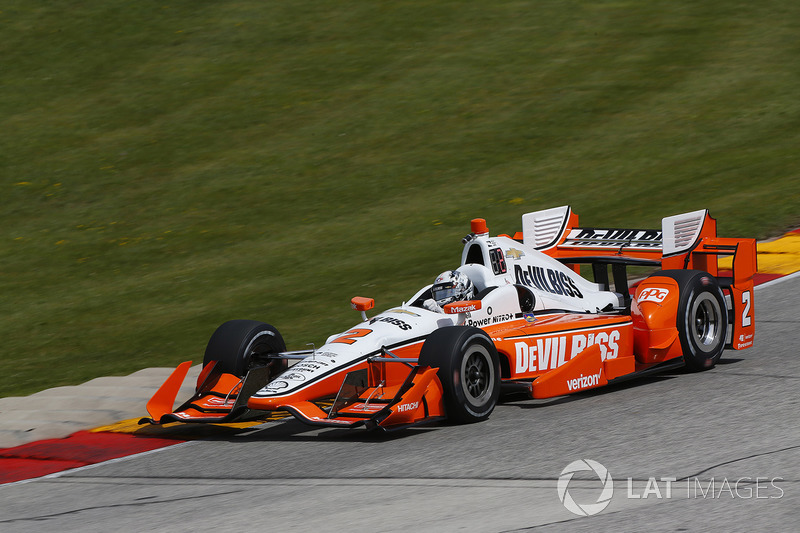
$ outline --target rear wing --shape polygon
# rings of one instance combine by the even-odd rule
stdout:
[[[628,254],[635,256],[669,256],[690,251],[702,236],[716,236],[716,221],[708,215],[707,209],[664,218],[661,229],[634,229],[578,227],[578,217],[568,205],[556,208],[524,214],[522,218],[522,239],[524,243],[550,255],[559,256],[592,253],[599,251],[604,255],[611,251],[614,255]]]
[[[699,269],[718,276],[717,256],[734,255],[733,274],[735,279],[743,281],[752,277],[756,269],[755,239],[719,238],[716,234],[716,222],[705,209],[662,218],[661,229],[635,229],[584,227],[578,226],[578,216],[568,206],[554,208],[525,214],[522,218],[522,232],[516,233],[515,238],[536,249],[566,263],[571,258],[580,263],[595,259],[601,262],[605,257],[609,263],[656,264],[665,269]]]
[[[596,282],[609,288],[607,265],[612,265],[615,287],[627,286],[625,266],[630,265],[643,265],[658,266],[662,269],[693,269],[707,272],[717,278],[721,286],[730,292],[733,330],[732,344],[734,348],[746,347],[754,332],[753,314],[753,277],[757,269],[755,239],[717,237],[716,221],[705,209],[662,218],[661,229],[634,229],[583,227],[578,226],[578,217],[568,205],[554,208],[525,214],[522,218],[522,232],[518,232],[514,238],[572,267],[580,273],[579,264],[591,264]],[[733,256],[731,272],[720,273],[718,265],[718,256]]]

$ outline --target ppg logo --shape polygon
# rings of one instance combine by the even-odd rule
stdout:
[[[665,288],[647,288],[641,291],[638,298],[639,302],[651,301],[657,303],[662,303],[669,293],[669,290]]]

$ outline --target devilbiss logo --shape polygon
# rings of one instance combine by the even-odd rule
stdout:
[[[558,497],[567,510],[577,515],[584,516],[589,516],[597,514],[604,510],[609,504],[613,495],[613,480],[607,469],[599,462],[588,459],[582,459],[571,462],[561,473],[557,483]],[[582,471],[595,472],[602,484],[602,490],[594,503],[578,503],[569,492],[569,486],[575,473]]]

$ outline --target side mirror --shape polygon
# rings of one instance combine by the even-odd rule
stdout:
[[[480,300],[472,300],[468,301],[460,301],[449,303],[444,306],[444,312],[447,314],[457,314],[456,324],[461,325],[465,323],[467,317],[467,313],[478,310],[482,308],[482,304]]]
[[[367,310],[373,309],[375,304],[374,299],[370,298],[362,297],[353,297],[351,300],[351,307],[355,310],[360,311],[364,321],[368,320],[366,313]]]

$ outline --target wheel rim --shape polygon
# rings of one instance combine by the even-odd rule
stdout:
[[[265,365],[270,362],[269,355],[275,352],[271,345],[270,340],[274,338],[272,333],[268,332],[260,332],[252,339],[245,351],[245,371],[249,370],[255,367]]]
[[[463,376],[462,385],[466,398],[472,403],[476,405],[480,405],[486,402],[491,396],[494,386],[494,374],[495,370],[488,350],[481,346],[473,346],[462,360],[461,376]]]
[[[719,304],[716,299],[708,293],[704,293],[695,300],[690,317],[692,317],[691,331],[694,338],[699,349],[705,352],[713,351],[718,345],[721,339],[719,333],[722,326],[721,321],[722,314]]]

